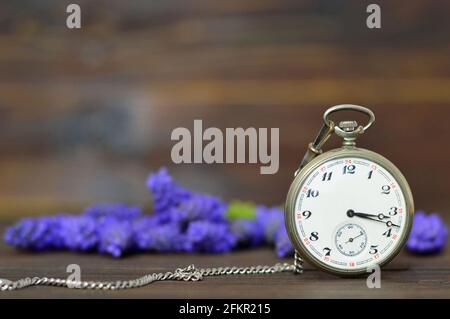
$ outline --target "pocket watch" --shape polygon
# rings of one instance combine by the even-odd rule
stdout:
[[[285,208],[285,219],[287,231],[297,254],[310,263],[320,269],[338,275],[356,275],[365,273],[377,265],[381,266],[389,262],[400,252],[406,241],[412,225],[414,210],[412,193],[405,178],[397,167],[384,157],[372,151],[356,147],[355,140],[369,128],[375,120],[373,112],[367,108],[356,105],[346,104],[332,107],[325,112],[323,117],[324,123],[315,141],[310,144],[288,192]],[[368,116],[368,122],[364,127],[353,120],[340,122],[337,126],[330,118],[331,114],[342,110],[362,112]],[[320,149],[333,133],[343,139],[342,147],[325,152]]]

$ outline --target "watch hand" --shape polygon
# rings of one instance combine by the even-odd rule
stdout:
[[[352,242],[357,238],[363,235],[363,234],[361,231],[360,234],[358,236],[351,238],[349,238],[349,239],[346,243]]]
[[[377,215],[363,213],[357,212],[355,212],[355,215],[359,215],[364,216],[378,218],[380,220],[386,219],[390,219],[390,216],[387,216],[381,213]]]
[[[388,219],[391,217],[389,216],[385,216],[385,215],[381,213],[377,215],[364,213],[360,212],[356,212],[352,210],[348,210],[347,212],[347,216],[350,217],[356,216],[361,217],[369,217],[378,218],[379,220]]]
[[[388,227],[394,226],[395,227],[401,227],[399,225],[395,224],[390,221],[387,221],[386,224]]]
[[[385,222],[381,220],[372,218],[369,214],[360,213],[356,213],[352,210],[348,210],[350,211],[347,211],[347,216],[350,217],[354,217],[354,216],[370,220],[382,223],[389,227],[393,227],[392,226],[396,227],[400,227],[399,225],[395,224],[390,221]],[[375,216],[377,215],[373,215],[371,216]],[[381,213],[380,215],[382,215]]]

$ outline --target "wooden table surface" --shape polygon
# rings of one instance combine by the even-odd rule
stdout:
[[[306,264],[304,273],[300,275],[288,273],[265,275],[210,277],[198,282],[157,282],[145,287],[120,291],[95,291],[49,287],[34,287],[12,292],[0,292],[0,298],[450,298],[450,250],[443,254],[431,257],[421,257],[413,256],[404,251],[388,266],[381,271],[381,289],[368,289],[366,285],[366,277],[356,278],[339,278],[322,272]],[[127,280],[152,272],[163,272],[193,264],[199,267],[213,267],[239,265],[273,264],[279,262],[291,262],[290,259],[280,260],[270,248],[246,250],[224,255],[174,255],[140,254],[117,260],[104,256],[93,254],[79,254],[64,252],[34,254],[14,250],[2,243],[0,247],[0,276],[11,280],[26,276],[44,276],[67,277],[66,269],[67,265],[77,263],[81,268],[82,280]]]

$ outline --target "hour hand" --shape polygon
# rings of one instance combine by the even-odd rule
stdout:
[[[350,210],[347,211],[347,216],[349,217],[358,216],[356,217],[371,218],[377,218],[380,220],[387,219],[391,218],[390,217],[380,213],[380,214],[377,215],[364,213],[360,212],[355,212],[355,211],[350,209]]]

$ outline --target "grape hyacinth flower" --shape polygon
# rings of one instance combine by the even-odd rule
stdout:
[[[172,223],[160,224],[156,223],[151,217],[138,220],[134,226],[134,240],[136,245],[139,250],[146,251],[169,252],[176,252],[191,251],[191,245],[186,239],[186,235],[181,233],[179,225]]]
[[[63,233],[62,237],[64,242],[64,247],[70,250],[77,251],[88,251],[92,250],[97,246],[98,240],[97,226],[96,221],[93,217],[87,216],[68,216],[61,220],[61,230]]]
[[[139,217],[143,215],[141,207],[136,206],[132,206],[122,203],[100,203],[89,206],[85,209],[83,213],[86,216],[91,217],[100,221],[110,218],[114,218],[120,220],[131,220]]]
[[[130,222],[125,220],[120,220],[113,218],[106,218],[99,227],[98,232],[98,252],[103,253],[109,254],[114,257],[120,257],[132,247],[132,238],[133,240],[132,226]]]
[[[8,227],[4,236],[6,243],[19,248],[39,251],[56,249],[60,249],[63,245],[60,219],[64,217],[60,215],[48,216],[37,218],[25,218],[19,221],[16,225]]]
[[[172,223],[177,224],[184,229],[186,229],[189,223],[198,220],[205,220],[217,222],[226,222],[225,214],[227,206],[224,202],[217,197],[204,194],[192,194],[192,196],[174,207],[170,207],[163,213],[153,215],[158,221],[159,224]]]
[[[174,207],[178,205],[183,201],[191,197],[192,193],[187,190],[176,183],[173,179],[168,173],[167,169],[163,167],[157,172],[150,175],[147,181],[147,186],[151,193],[153,198],[153,209],[156,214],[163,213],[169,208]]]
[[[217,222],[226,222],[224,214],[225,214],[227,206],[222,200],[217,197],[205,194],[193,194],[190,198],[180,203],[178,207],[179,210],[184,212],[184,218],[181,222],[188,222],[198,220],[207,220]]]
[[[265,241],[270,244],[275,243],[275,234],[279,231],[280,227],[284,227],[284,215],[282,210],[278,207],[269,207],[258,205],[256,208],[256,219],[260,222],[262,226],[264,231]]]
[[[187,231],[187,239],[192,245],[192,251],[198,252],[215,253],[223,253],[231,251],[236,246],[236,238],[231,232],[228,225],[225,223],[220,223],[200,220],[202,221],[195,221],[189,224]]]
[[[254,203],[235,200],[229,203],[226,213],[226,217],[229,221],[231,230],[236,238],[238,247],[244,247],[248,246],[253,247],[261,245],[265,243],[263,224],[258,220],[256,220],[256,207]]]
[[[288,235],[285,227],[283,223],[277,233],[276,231],[275,238],[275,246],[277,254],[280,257],[286,257],[293,256],[294,254],[294,249]]]
[[[264,235],[264,230],[261,223],[256,220],[238,219],[231,221],[230,227],[232,232],[236,239],[238,245],[242,247],[248,246],[253,247],[259,246],[263,244],[265,240]]]
[[[435,254],[441,252],[445,247],[448,235],[448,230],[443,220],[439,216],[438,214],[433,214],[427,215],[424,211],[419,211],[415,213],[412,230],[411,231],[410,236],[407,242],[406,247],[410,252],[418,254]]]

